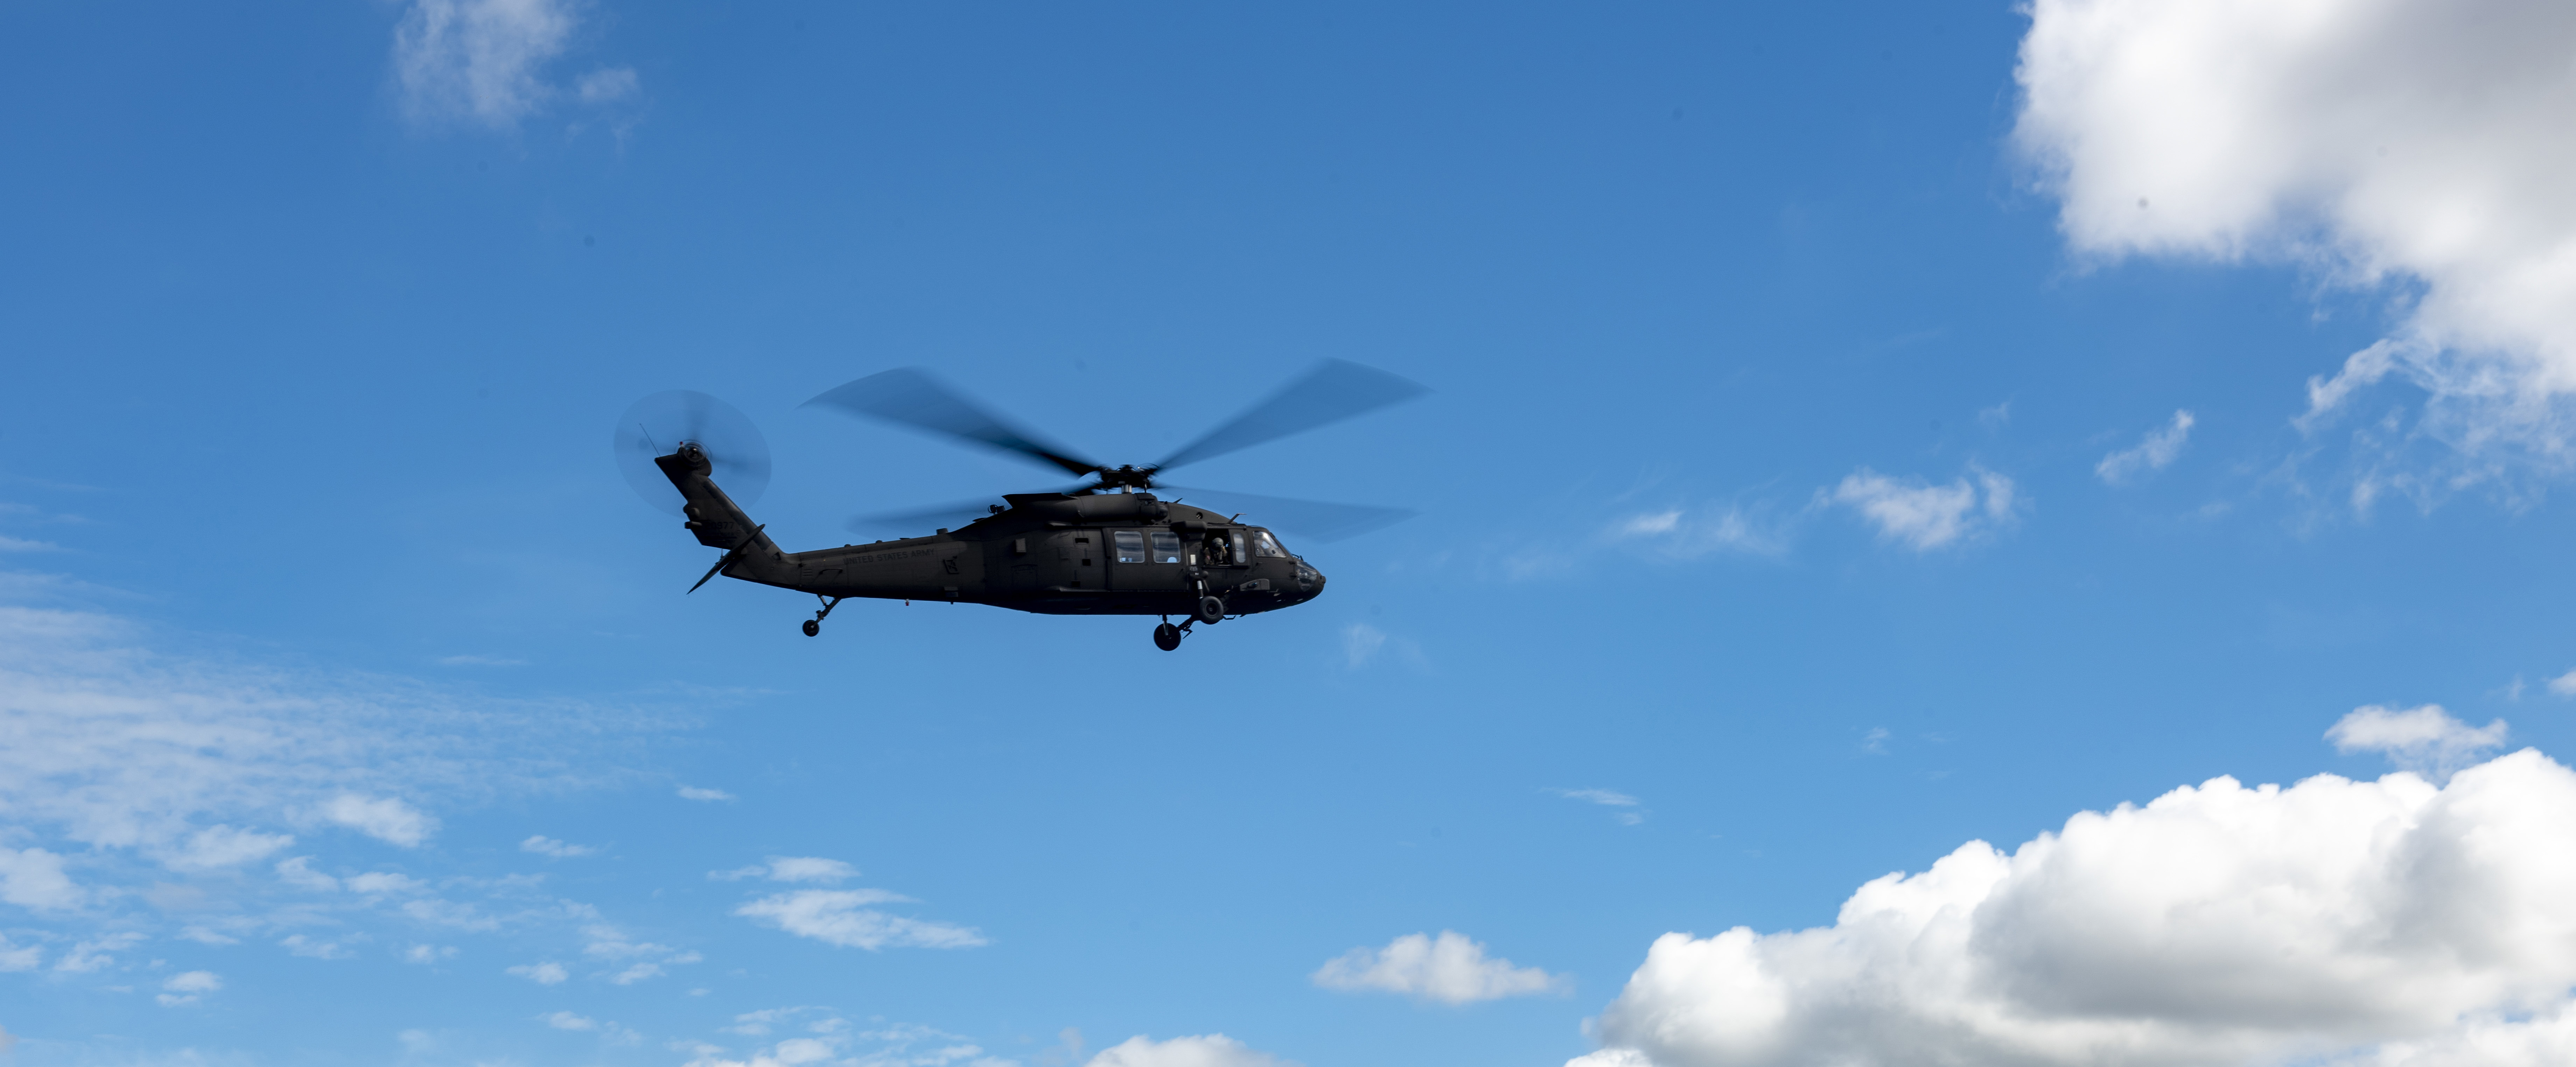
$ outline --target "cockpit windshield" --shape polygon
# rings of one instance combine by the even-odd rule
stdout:
[[[1285,558],[1290,556],[1269,530],[1254,530],[1253,551],[1256,556],[1278,557]]]

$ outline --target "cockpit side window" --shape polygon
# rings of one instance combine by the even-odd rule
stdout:
[[[1286,551],[1268,530],[1254,530],[1253,534],[1254,540],[1253,551],[1256,556],[1279,557],[1284,558],[1289,555]]]
[[[1136,530],[1117,530],[1112,533],[1116,561],[1122,563],[1143,563],[1148,561],[1144,532]]]

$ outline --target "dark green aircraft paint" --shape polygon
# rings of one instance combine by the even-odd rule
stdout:
[[[1158,500],[1152,493],[1014,494],[985,518],[929,536],[790,553],[781,549],[710,479],[711,463],[693,444],[654,460],[685,498],[686,525],[702,544],[727,550],[712,574],[813,594],[828,602],[850,597],[982,604],[1044,614],[1192,616],[1202,621],[1274,610],[1305,602],[1322,592],[1326,579],[1264,528],[1233,524],[1224,515]],[[1218,602],[1215,611],[1201,611],[1209,598]]]
[[[851,597],[980,604],[1044,614],[1164,616],[1154,635],[1158,647],[1174,650],[1195,625],[1295,606],[1319,596],[1326,579],[1266,528],[1154,496],[1163,471],[1312,429],[1420,395],[1424,387],[1385,372],[1342,361],[1330,360],[1155,464],[1112,468],[1075,455],[981,408],[922,370],[902,367],[845,383],[807,403],[1017,455],[1093,481],[1058,492],[1004,495],[1005,504],[942,508],[861,522],[957,518],[933,535],[794,553],[781,550],[713,479],[719,458],[756,493],[768,472],[767,450],[750,422],[721,400],[685,390],[648,397],[622,419],[613,443],[630,480],[643,492],[652,475],[640,462],[646,456],[681,494],[686,526],[702,544],[726,550],[697,586],[720,575],[817,595],[823,606],[802,628],[811,637],[838,602]],[[1408,516],[1403,510],[1237,495],[1277,524],[1298,525],[1327,541]],[[732,437],[711,456],[709,440]],[[664,454],[655,440],[677,442]]]

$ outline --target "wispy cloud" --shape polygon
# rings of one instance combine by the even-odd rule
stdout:
[[[697,787],[683,785],[677,788],[677,794],[680,798],[700,802],[714,802],[733,801],[739,799],[734,795],[718,789]]]
[[[1669,507],[1632,514],[1614,522],[1607,532],[1612,541],[1639,544],[1667,557],[1689,559],[1721,553],[1761,556],[1785,555],[1792,544],[1797,515],[1777,516],[1758,508],[1729,504],[1699,508]]]
[[[522,841],[520,845],[521,851],[560,859],[584,857],[596,854],[598,850],[594,847],[571,844],[542,835],[534,835]]]
[[[1574,789],[1552,788],[1548,791],[1560,797],[1624,810],[1617,812],[1617,819],[1624,825],[1639,825],[1646,819],[1638,797],[1605,789],[1591,788]]]
[[[813,889],[778,894],[754,900],[735,909],[734,913],[796,935],[838,946],[875,950],[886,947],[964,948],[988,944],[986,938],[972,928],[893,915],[873,907],[877,904],[910,902],[910,898],[878,889],[828,890]]]
[[[2177,410],[2167,425],[2146,435],[2140,443],[2130,448],[2109,453],[2096,465],[2096,474],[2107,484],[2122,485],[2141,473],[2161,470],[2171,464],[2180,454],[2195,423],[2194,415],[2189,410]]]
[[[641,94],[641,79],[632,67],[603,67],[577,78],[569,92],[548,79],[545,70],[564,56],[579,25],[579,6],[572,0],[413,0],[395,27],[391,62],[405,112],[415,121],[427,124],[462,123],[506,131],[565,96],[595,108],[632,100]]]

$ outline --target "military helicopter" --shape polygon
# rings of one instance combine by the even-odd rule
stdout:
[[[1160,479],[1164,471],[1340,421],[1429,391],[1401,377],[1346,361],[1329,361],[1154,464],[1111,467],[1081,458],[989,413],[920,368],[900,368],[853,380],[805,403],[1022,456],[1088,480],[1058,491],[1004,494],[999,499],[854,520],[853,527],[938,525],[933,534],[792,553],[783,551],[744,510],[767,485],[770,463],[766,444],[752,421],[714,396],[682,389],[645,397],[621,417],[612,441],[620,469],[645,501],[679,516],[701,543],[724,553],[689,592],[719,576],[813,594],[821,606],[800,628],[811,638],[841,601],[854,597],[981,604],[1043,614],[1162,616],[1152,635],[1158,648],[1175,651],[1196,626],[1293,606],[1319,596],[1327,580],[1268,527],[1239,521],[1246,515],[1329,542],[1409,517],[1403,510],[1173,488]],[[1228,500],[1245,508],[1230,515],[1182,502]],[[1184,494],[1166,502],[1154,489]]]

